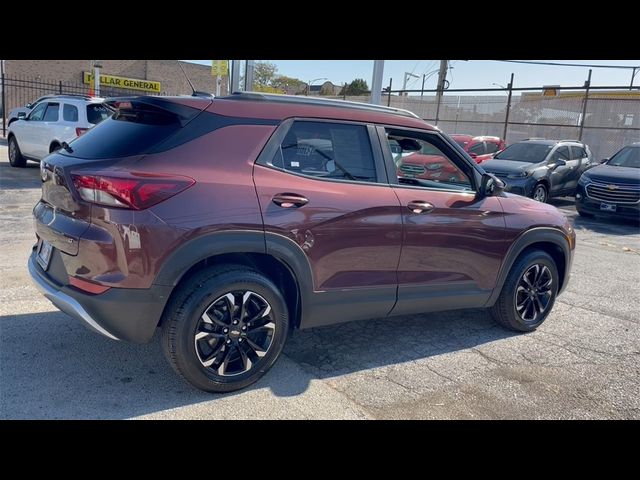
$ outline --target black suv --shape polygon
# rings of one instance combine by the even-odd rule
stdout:
[[[556,196],[575,195],[579,179],[583,172],[593,166],[591,151],[587,145],[579,141],[565,140],[529,139],[512,144],[493,158],[482,163],[484,170],[497,176],[506,181],[506,190],[513,193],[529,197],[541,202],[546,202],[548,198]]]

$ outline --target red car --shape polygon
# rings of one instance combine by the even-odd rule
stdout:
[[[457,143],[479,164],[486,160],[492,159],[495,154],[506,148],[506,142],[499,137],[493,136],[482,136],[472,137],[471,135],[463,134],[454,134],[449,136]]]

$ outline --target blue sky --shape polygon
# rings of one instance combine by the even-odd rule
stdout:
[[[468,61],[452,60],[448,78],[450,82],[450,88],[496,88],[494,84],[507,85],[511,72],[515,74],[514,87],[523,87],[547,85],[573,86],[582,85],[587,78],[588,68],[530,65],[481,60],[472,60]],[[295,77],[307,82],[324,76],[336,84],[348,83],[355,78],[364,78],[370,86],[373,64],[373,60],[266,60],[277,65],[279,74]],[[427,74],[425,88],[435,88],[437,79],[438,60],[386,60],[384,69],[383,86],[387,86],[391,76],[394,90],[402,87],[405,72],[412,73],[420,78],[410,77],[406,88],[420,89],[423,74]],[[629,85],[632,70],[593,68],[592,85]],[[553,62],[607,65],[621,65],[640,66],[640,60],[552,60]],[[640,86],[640,73],[636,73],[634,86]],[[210,60],[186,60],[197,63],[210,64]],[[318,80],[314,84],[322,82]]]

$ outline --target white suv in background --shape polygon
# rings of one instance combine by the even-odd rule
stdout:
[[[96,124],[109,117],[112,111],[103,104],[104,98],[67,95],[61,95],[52,97],[38,103],[28,114],[20,113],[18,120],[12,122],[8,130],[8,151],[10,164],[14,167],[24,167],[27,160],[39,161],[55,150],[65,147],[74,139]]]

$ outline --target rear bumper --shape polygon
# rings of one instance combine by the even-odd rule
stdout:
[[[154,285],[148,289],[130,289],[112,288],[104,293],[97,295],[83,293],[73,287],[61,285],[54,280],[36,263],[35,250],[30,257],[28,263],[29,272],[35,284],[42,294],[58,308],[72,317],[82,322],[92,330],[114,340],[122,340],[137,343],[146,343],[151,339],[159,322],[172,287]]]

